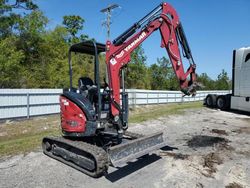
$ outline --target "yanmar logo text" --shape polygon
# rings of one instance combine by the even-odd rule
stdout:
[[[118,54],[117,53],[116,58],[121,58],[124,54],[124,50],[127,52],[137,44],[143,39],[146,37],[146,33],[144,32],[142,32],[138,38],[137,38],[131,43],[123,50]]]

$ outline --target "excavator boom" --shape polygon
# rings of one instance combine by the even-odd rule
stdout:
[[[134,24],[127,30],[119,36],[112,42],[107,40],[106,47],[106,61],[108,69],[109,81],[109,86],[112,92],[111,94],[112,104],[112,112],[113,116],[119,115],[120,87],[120,73],[125,66],[130,62],[130,57],[132,52],[150,36],[154,31],[159,30],[161,35],[161,47],[166,49],[170,59],[174,71],[179,81],[180,87],[182,92],[186,95],[191,95],[195,94],[195,84],[196,79],[195,70],[196,66],[193,59],[191,51],[189,46],[182,26],[180,22],[176,11],[170,4],[166,3],[162,3],[154,9],[148,14],[140,20]],[[185,73],[180,53],[178,42],[181,46],[183,50],[184,54],[183,55],[189,60],[190,66]]]

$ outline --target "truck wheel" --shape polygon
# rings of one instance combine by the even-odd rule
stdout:
[[[225,110],[226,108],[226,97],[222,95],[220,96],[218,96],[217,99],[216,103],[218,108],[221,110]]]
[[[228,95],[221,95],[217,97],[216,103],[218,108],[222,110],[229,110],[230,108],[231,98],[231,94],[226,94]]]
[[[216,107],[216,103],[217,95],[213,94],[208,94],[205,100],[206,101],[206,105],[209,107]]]
[[[227,94],[225,95],[226,103],[226,110],[229,110],[231,106],[231,98],[232,94]]]

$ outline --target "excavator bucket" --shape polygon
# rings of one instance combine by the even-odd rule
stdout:
[[[117,167],[122,165],[129,161],[131,161],[135,159],[150,153],[155,150],[157,150],[165,146],[167,146],[166,145],[163,140],[163,134],[164,133],[160,132],[159,133],[155,133],[147,136],[137,135],[138,134],[129,133],[125,134],[125,136],[123,140],[123,143],[115,146],[111,147],[108,152],[109,158],[112,165],[112,166]]]

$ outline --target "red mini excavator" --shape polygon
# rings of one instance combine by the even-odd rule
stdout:
[[[181,24],[178,15],[172,6],[167,3],[162,3],[118,37],[112,42],[107,40],[106,45],[92,41],[85,41],[72,45],[69,50],[70,89],[64,91],[60,98],[61,119],[62,137],[45,137],[42,144],[44,153],[49,156],[79,170],[92,177],[98,177],[107,172],[109,165],[118,166],[132,160],[140,157],[165,146],[162,135],[162,133],[153,133],[147,136],[131,133],[127,131],[128,125],[128,95],[125,90],[124,83],[124,69],[130,61],[131,53],[148,37],[155,31],[159,29],[161,36],[161,47],[166,49],[175,72],[180,84],[181,91],[186,95],[191,95],[195,94],[196,86],[195,64]],[[80,77],[78,83],[78,88],[73,88],[72,83],[72,70],[71,53],[85,53],[94,56],[94,81],[87,77]],[[100,82],[98,53],[106,52],[107,77],[109,77],[102,88]],[[183,54],[189,61],[190,65],[186,72],[184,70],[180,53],[179,46],[182,48]],[[120,92],[120,84],[122,87],[122,92]]]

